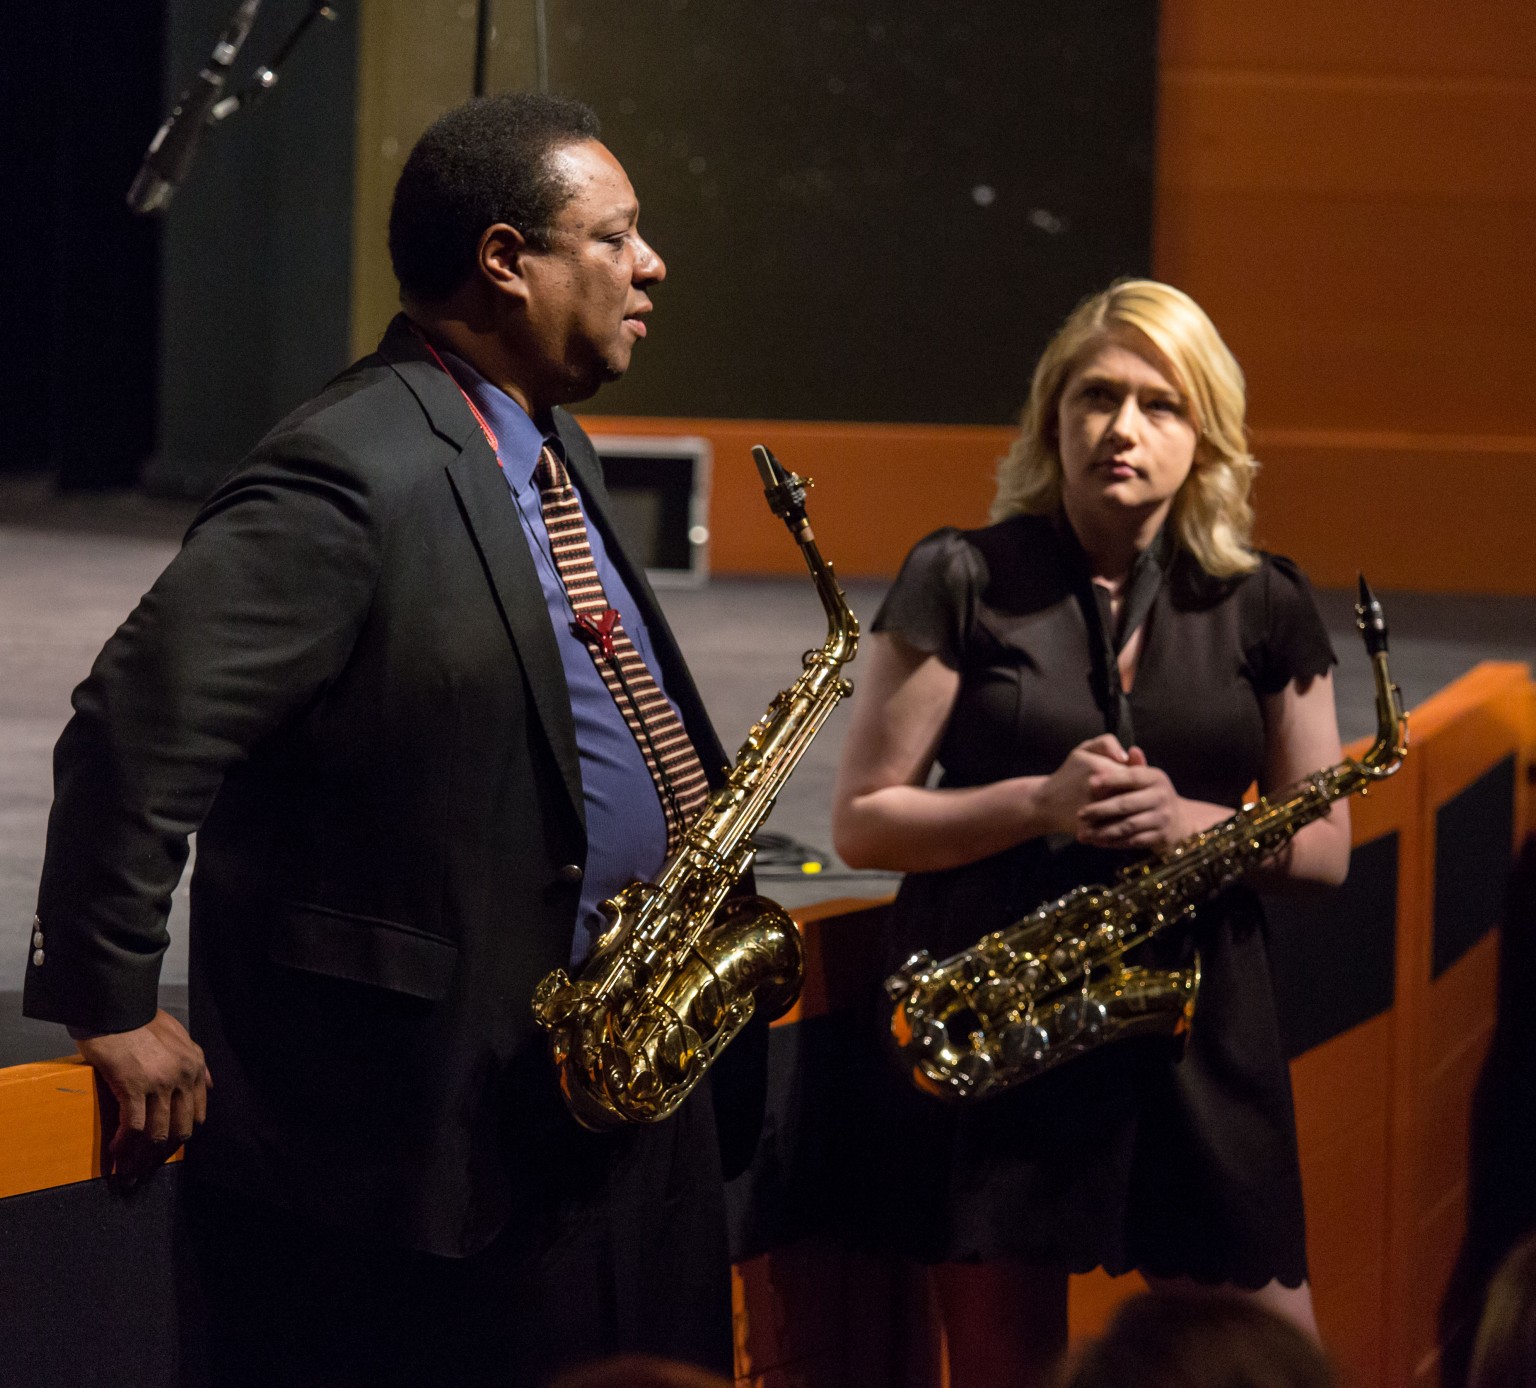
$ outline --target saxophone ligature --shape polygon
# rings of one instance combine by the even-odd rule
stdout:
[[[1373,665],[1377,734],[1367,752],[1314,774],[1271,798],[1261,798],[1220,823],[1117,873],[1109,884],[1081,886],[942,962],[918,952],[884,986],[893,1005],[888,1030],[899,1062],[917,1088],[944,1100],[965,1103],[995,1095],[1109,1043],[1138,1035],[1181,1040],[1192,1023],[1200,978],[1198,954],[1185,969],[1150,969],[1126,962],[1128,951],[1189,918],[1195,908],[1280,852],[1300,828],[1326,814],[1330,805],[1396,773],[1407,751],[1407,715],[1389,670],[1387,629],[1381,606],[1361,577],[1355,618]]]
[[[762,896],[730,896],[755,857],[751,836],[766,820],[784,783],[832,711],[853,688],[840,672],[855,656],[860,628],[830,565],[820,553],[803,504],[811,481],[785,470],[766,448],[752,448],[770,508],[783,520],[801,550],[827,616],[828,633],[821,647],[805,653],[800,678],[778,694],[748,734],[725,783],[696,818],[654,882],[633,882],[601,906],[608,924],[574,981],[562,969],[545,976],[534,993],[534,1016],[547,1032],[565,1103],[580,1124],[595,1131],[660,1120],[673,1113],[759,1008],[772,1018],[798,998],[804,971],[799,931],[784,909]]]

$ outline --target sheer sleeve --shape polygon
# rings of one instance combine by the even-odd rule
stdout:
[[[937,655],[948,668],[959,670],[974,619],[981,566],[980,557],[961,531],[947,527],[924,538],[910,552],[873,621],[872,630],[896,635],[921,652]]]
[[[1275,694],[1295,680],[1306,681],[1326,673],[1337,660],[1308,581],[1297,565],[1285,556],[1265,555],[1261,587],[1263,602],[1260,633],[1251,654],[1256,687],[1263,695]]]

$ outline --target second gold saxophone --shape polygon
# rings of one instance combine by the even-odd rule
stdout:
[[[1198,957],[1187,969],[1150,969],[1126,963],[1127,952],[1189,917],[1198,905],[1276,855],[1303,826],[1323,816],[1331,804],[1395,773],[1407,751],[1407,717],[1388,668],[1386,627],[1382,609],[1361,578],[1356,620],[1372,660],[1378,729],[1374,743],[1361,758],[1348,758],[1125,870],[1107,885],[1082,886],[940,963],[919,952],[885,983],[894,1007],[888,1026],[899,1060],[918,1089],[958,1103],[987,1098],[1117,1039],[1135,1036],[1180,1036],[1191,1024],[1199,983]]]
[[[787,471],[761,445],[752,449],[770,507],[783,519],[801,549],[827,616],[828,634],[822,646],[805,654],[802,675],[779,695],[749,732],[725,784],[691,825],[654,883],[635,882],[601,905],[609,924],[574,981],[561,969],[544,978],[534,993],[533,1014],[548,1033],[566,1105],[579,1122],[592,1131],[661,1120],[674,1112],[759,1007],[772,1017],[792,1006],[802,986],[803,960],[798,929],[781,906],[761,896],[729,897],[754,860],[751,836],[765,821],[783,784],[831,712],[853,688],[840,672],[856,653],[859,627],[832,569],[820,554],[803,505],[809,481]]]

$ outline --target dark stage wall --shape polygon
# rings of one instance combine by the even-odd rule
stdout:
[[[353,186],[357,1],[336,4],[337,22],[316,24],[282,69],[273,93],[206,133],[193,171],[166,213],[161,290],[163,342],[159,365],[160,403],[156,446],[143,480],[151,491],[200,497],[283,415],[315,391],[347,361]],[[166,6],[166,109],[204,61],[233,7],[231,0],[177,0]],[[309,8],[308,0],[267,0],[235,66],[240,79],[272,56],[279,41]]]
[[[0,219],[0,343],[7,366],[0,379],[0,472],[51,470],[69,487],[130,483],[153,442],[157,356],[159,229],[133,219],[122,201],[160,108],[161,23],[158,8],[61,0],[53,4],[7,5],[0,23],[0,121],[5,207]]]
[[[1157,31],[1156,0],[1022,0],[1009,4],[956,4],[951,0],[803,0],[766,6],[753,0],[549,1],[551,85],[591,100],[642,198],[642,228],[668,261],[672,277],[658,292],[658,330],[639,370],[594,401],[591,411],[618,414],[1002,424],[1016,416],[1035,356],[1074,303],[1118,276],[1150,272]],[[500,0],[496,9],[509,22],[528,6]]]
[[[605,414],[1002,423],[1019,407],[1033,355],[1073,302],[1117,275],[1150,270],[1157,0],[1022,0],[1012,5],[956,5],[946,0],[803,0],[768,6],[741,0],[546,0],[550,86],[591,101],[642,196],[645,228],[672,267],[643,369],[596,402]],[[347,362],[357,313],[353,256],[355,209],[364,256],[383,254],[379,196],[427,118],[470,94],[474,64],[456,53],[467,8],[440,0],[400,9],[342,0],[336,24],[316,24],[267,98],[205,133],[194,167],[160,225],[128,217],[121,199],[157,122],[207,58],[234,0],[123,7],[70,4],[12,7],[0,27],[30,54],[17,102],[31,119],[18,185],[43,191],[36,206],[21,206],[8,268],[20,272],[22,313],[4,327],[29,409],[7,411],[28,436],[3,450],[4,464],[44,465],[77,484],[142,481],[154,492],[203,495],[278,418]],[[529,0],[487,0],[493,23],[490,88],[531,82],[534,7]],[[243,80],[308,8],[310,0],[267,0],[234,71]],[[387,276],[361,317],[386,318],[394,300]]]

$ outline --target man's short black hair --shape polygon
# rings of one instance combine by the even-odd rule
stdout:
[[[470,276],[481,236],[487,227],[500,222],[513,226],[537,247],[545,248],[551,224],[570,196],[570,190],[550,169],[550,155],[558,149],[598,137],[600,129],[596,114],[580,101],[539,93],[509,93],[475,99],[443,115],[426,130],[411,152],[395,188],[389,224],[389,251],[404,296],[431,303],[445,299]]]

